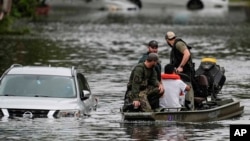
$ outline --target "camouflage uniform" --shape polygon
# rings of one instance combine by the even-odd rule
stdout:
[[[145,64],[143,63],[139,63],[132,71],[132,73],[131,73],[128,85],[128,89],[127,96],[130,103],[131,103],[134,101],[140,101],[141,105],[141,107],[140,105],[142,111],[148,112],[152,111],[152,110],[147,97],[149,95],[155,95],[159,94],[159,88],[158,90],[159,82],[157,78],[157,74],[154,68],[146,68]]]
[[[160,62],[157,62],[157,65],[153,68],[156,70],[157,74],[158,81],[161,81],[161,67],[162,69]],[[147,52],[146,54],[145,52],[139,60],[138,63],[142,63],[145,62],[150,52]]]
[[[159,99],[161,95],[149,95],[148,98],[148,100],[150,104],[152,109],[156,109],[159,108]],[[160,82],[161,80],[161,63],[159,62],[157,62],[156,66],[154,68],[157,74],[158,81]],[[148,56],[150,53],[151,52],[147,52],[143,54],[141,58],[140,58],[138,63],[140,63],[145,62],[148,57]]]

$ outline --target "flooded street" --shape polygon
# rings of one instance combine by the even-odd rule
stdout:
[[[19,23],[23,26],[27,26],[31,29],[31,34],[27,35],[0,35],[0,74],[12,64],[16,63],[24,65],[31,65],[74,66],[84,73],[89,82],[93,94],[97,96],[99,100],[99,105],[96,111],[92,112],[90,117],[81,119],[68,118],[56,119],[0,119],[0,140],[29,140],[54,141],[65,140],[69,141],[82,140],[156,140],[195,141],[199,140],[206,141],[222,141],[229,140],[229,124],[244,124],[249,123],[250,117],[250,70],[250,35],[250,24],[249,15],[246,15],[245,8],[231,8],[220,11],[215,10],[211,13],[207,12],[191,12],[184,9],[177,10],[172,13],[168,11],[168,6],[164,9],[150,9],[140,13],[116,14],[105,11],[92,10],[74,6],[65,8],[54,6],[51,10],[49,16],[40,18],[35,21],[30,21],[23,23]],[[245,106],[244,114],[240,117],[232,119],[214,122],[195,123],[155,122],[127,123],[123,121],[120,111],[122,104],[128,78],[133,67],[138,61],[142,54],[147,51],[147,43],[151,40],[157,40],[159,43],[159,56],[163,66],[169,62],[169,57],[170,49],[164,40],[165,34],[169,29],[173,31],[190,45],[193,46],[192,52],[194,61],[197,69],[202,58],[210,56],[217,58],[217,64],[225,68],[226,82],[219,97],[227,98],[232,97],[237,98],[241,100],[241,105]],[[177,8],[169,7],[173,9]]]

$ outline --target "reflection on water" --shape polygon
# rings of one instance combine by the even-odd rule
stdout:
[[[127,134],[131,135],[131,139],[144,140],[173,140],[184,141],[188,140],[188,135],[193,133],[187,133],[190,132],[185,130],[185,126],[178,126],[178,124],[174,123],[168,123],[164,122],[160,123],[155,122],[157,123],[146,123],[148,124],[143,123],[125,124],[121,124],[121,127],[125,128]]]
[[[220,140],[229,140],[229,125],[232,123],[247,123],[250,117],[249,101],[250,89],[249,83],[250,79],[249,46],[249,23],[247,23],[245,12],[240,8],[233,9],[231,8],[223,12],[216,17],[216,13],[209,15],[192,11],[187,13],[180,9],[180,13],[189,16],[184,21],[176,22],[176,14],[181,14],[176,12],[171,13],[171,9],[167,9],[163,12],[159,9],[155,9],[155,13],[140,13],[137,15],[121,15],[111,14],[104,11],[96,11],[76,8],[74,9],[62,9],[57,7],[51,11],[50,17],[44,17],[34,22],[24,23],[32,29],[32,35],[19,36],[17,35],[0,36],[0,74],[13,63],[19,63],[25,65],[37,65],[68,66],[74,65],[81,71],[86,74],[93,93],[99,97],[99,106],[97,110],[93,112],[91,117],[84,119],[57,119],[53,120],[45,119],[35,119],[31,120],[19,119],[4,119],[0,120],[0,131],[5,134],[0,134],[0,139],[5,140],[99,140],[108,140],[112,139],[121,140],[149,139],[156,140]],[[163,65],[169,63],[169,50],[164,39],[165,32],[172,29],[178,36],[182,38],[193,47],[192,51],[195,63],[197,68],[202,57],[207,56],[212,56],[217,58],[219,65],[225,67],[227,80],[221,94],[218,95],[225,98],[232,97],[241,98],[241,104],[245,106],[245,113],[240,117],[223,121],[210,123],[192,123],[184,124],[164,122],[162,123],[123,123],[120,112],[120,108],[123,103],[123,98],[126,86],[131,69],[137,62],[142,53],[147,52],[146,44],[149,40],[156,39],[159,43],[159,55]],[[237,16],[237,19],[230,16]]]

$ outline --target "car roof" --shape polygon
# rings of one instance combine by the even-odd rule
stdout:
[[[72,70],[73,68],[58,67],[42,66],[22,66],[24,67],[17,66],[19,67],[14,67],[9,70],[7,74],[23,74],[40,75],[49,75],[66,76],[72,76]]]

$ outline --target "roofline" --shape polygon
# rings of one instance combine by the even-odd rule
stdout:
[[[19,67],[27,67],[29,66],[24,66],[20,64],[13,64],[1,75],[0,80],[1,81],[4,76],[8,74],[8,73],[12,68]],[[76,75],[75,72],[75,68],[76,70],[75,66],[72,66],[71,69],[71,76],[75,76]],[[51,65],[48,65],[48,67],[51,67]],[[37,67],[41,67],[43,66],[39,66]]]

